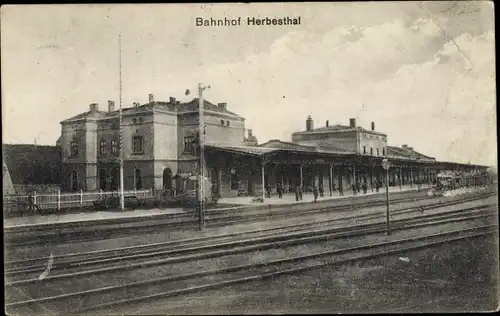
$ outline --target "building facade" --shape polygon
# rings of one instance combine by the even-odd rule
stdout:
[[[330,126],[327,119],[325,127],[314,128],[313,121],[310,115],[306,121],[306,130],[298,132],[292,133],[292,142],[301,145],[320,145],[324,147],[329,147],[340,150],[345,150],[360,155],[379,156],[385,156],[387,148],[387,136],[386,134],[375,131],[375,123],[371,122],[371,130],[366,129],[356,125],[356,119],[352,118],[349,121],[349,126],[342,125],[338,124]]]
[[[171,97],[168,102],[156,102],[154,97],[151,93],[147,104],[134,103],[132,107],[122,108],[124,176],[124,186],[125,190],[147,188],[169,188],[188,189],[193,187],[188,178],[196,171],[195,141],[199,123],[199,102],[197,98],[187,103],[182,103]],[[115,190],[119,184],[119,175],[120,131],[119,112],[113,101],[108,101],[108,108],[104,111],[100,109],[98,104],[90,104],[88,111],[61,122],[61,136],[58,142],[61,147],[63,171],[63,188],[70,191],[81,190]],[[227,103],[214,104],[204,100],[204,120],[207,143],[239,145],[256,145],[256,139],[249,130],[249,137],[245,138],[245,119],[227,109]]]
[[[314,128],[312,117],[307,117],[305,130],[293,133],[291,143],[273,139],[260,145],[250,129],[245,136],[245,119],[228,110],[226,103],[213,104],[204,100],[205,146],[205,174],[207,194],[216,194],[222,198],[243,195],[261,195],[265,186],[269,186],[274,190],[280,181],[286,190],[293,191],[296,185],[302,185],[307,192],[314,186],[322,185],[325,191],[334,191],[341,187],[346,189],[357,182],[372,185],[377,182],[385,182],[385,172],[381,166],[382,159],[389,158],[392,166],[389,172],[389,185],[397,185],[419,183],[430,183],[442,168],[465,169],[477,168],[481,166],[437,162],[434,158],[422,154],[407,145],[400,147],[388,146],[387,135],[375,130],[375,123],[368,129],[356,125],[356,119],[349,119],[349,125],[330,125],[328,120],[321,128]],[[171,97],[168,102],[155,102],[153,95],[149,95],[149,102],[142,105],[138,103],[123,109],[124,190],[151,188],[174,189],[178,192],[195,189],[197,164],[196,141],[199,125],[199,103],[198,98],[184,104]],[[116,190],[119,185],[119,156],[120,150],[119,123],[119,112],[112,101],[108,101],[108,108],[102,112],[97,104],[91,104],[88,111],[61,122],[61,136],[57,143],[61,146],[62,159],[63,189],[71,191],[78,190]]]

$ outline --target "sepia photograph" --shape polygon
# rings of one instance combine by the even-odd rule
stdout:
[[[8,315],[178,315],[440,313],[494,312],[499,310],[499,236],[494,1],[354,1],[342,2],[3,5],[0,9],[4,260],[4,312]]]

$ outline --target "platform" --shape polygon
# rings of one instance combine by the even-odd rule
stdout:
[[[121,210],[85,212],[55,215],[37,215],[22,217],[4,219],[4,229],[12,229],[18,227],[40,227],[45,225],[50,226],[61,224],[72,224],[93,222],[100,223],[107,222],[120,223],[120,220],[135,218],[138,220],[149,219],[156,216],[161,217],[170,214],[180,214],[190,212],[180,208],[166,208],[160,209],[156,208],[147,210],[142,209],[121,211]],[[258,207],[264,205],[283,205],[311,203],[315,200],[311,192],[303,194],[303,199],[297,202],[295,199],[295,194],[286,193],[281,200],[276,194],[272,194],[270,198],[266,198],[264,202],[252,202],[252,197],[237,197],[220,199],[218,204],[222,204],[219,209],[243,209],[251,206]],[[345,191],[344,196],[339,196],[338,190],[330,197],[327,191],[324,197],[318,197],[318,202],[345,198],[360,197],[377,194],[384,194],[385,187],[378,192],[369,190],[366,194],[360,193],[353,195],[352,191]],[[417,190],[417,185],[410,186],[406,185],[401,188],[397,187],[389,187],[389,193],[396,193]],[[232,205],[240,205],[224,208],[223,204]],[[421,190],[427,190],[428,186],[421,186]]]
[[[303,199],[299,201],[296,201],[295,193],[287,193],[280,199],[274,191],[269,198],[265,198],[264,203],[253,201],[254,197],[248,196],[224,198],[220,199],[219,203],[227,204],[248,205],[280,205],[315,202],[313,194],[309,192],[303,194]],[[332,196],[330,196],[328,191],[324,193],[324,197],[318,196],[317,201],[323,201],[339,199],[373,195],[376,194],[385,194],[385,187],[378,190],[379,192],[368,190],[366,194],[362,192],[353,195],[352,190],[344,190],[344,196],[340,196],[338,191],[334,192]],[[409,186],[411,185],[403,185],[400,190],[399,186],[393,187],[389,187],[389,193],[396,193],[410,191],[417,191],[418,189],[417,185]],[[421,190],[428,190],[429,186],[427,184],[420,187]]]
[[[151,217],[172,214],[181,214],[187,212],[181,208],[169,208],[167,209],[132,210],[97,211],[55,215],[38,215],[4,219],[4,228],[9,229],[17,227],[38,226],[44,225],[65,224],[83,222],[99,221],[128,218],[138,218]]]

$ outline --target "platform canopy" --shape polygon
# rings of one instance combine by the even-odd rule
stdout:
[[[258,158],[267,163],[280,164],[322,164],[331,165],[376,167],[377,166],[382,166],[382,160],[386,157],[380,156],[359,155],[349,151],[319,146],[310,146],[274,140],[258,146],[231,145],[208,143],[205,146],[205,150],[212,153],[223,152],[241,156],[245,156]],[[457,168],[471,169],[474,168],[482,168],[486,166],[468,165],[434,161],[412,157],[393,157],[388,158],[393,168],[429,168],[433,169],[446,168],[450,169]]]

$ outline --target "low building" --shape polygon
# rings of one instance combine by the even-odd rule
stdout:
[[[4,194],[20,194],[22,195],[34,190],[40,193],[47,192],[56,192],[61,183],[61,173],[62,169],[60,148],[56,146],[26,145],[25,144],[3,144],[3,169],[4,176],[3,180],[4,188]]]

